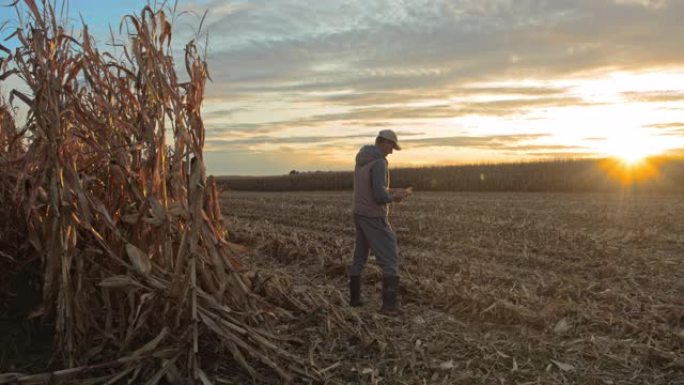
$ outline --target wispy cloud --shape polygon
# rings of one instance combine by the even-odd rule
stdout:
[[[645,102],[679,102],[684,101],[684,91],[680,90],[673,90],[671,91],[641,92],[627,92],[623,93],[624,97],[630,101]]]
[[[226,148],[230,147],[241,148],[252,145],[269,144],[285,145],[298,144],[315,144],[344,141],[348,139],[366,139],[372,135],[370,134],[366,134],[362,135],[325,136],[303,136],[297,137],[293,136],[285,137],[279,137],[263,135],[255,136],[251,136],[247,138],[239,139],[211,139],[207,141],[207,146],[214,147]]]
[[[487,149],[502,149],[525,148],[519,143],[542,138],[546,135],[530,134],[523,134],[521,135],[505,135],[479,136],[464,136],[436,137],[417,139],[412,139],[401,141],[404,145],[416,148],[425,147],[457,147],[461,148],[465,147]],[[547,146],[545,148],[552,148]]]
[[[662,123],[654,124],[647,126],[649,127],[657,129],[667,129],[665,130],[674,129],[680,129],[680,128],[684,129],[684,122],[668,122],[666,123]]]
[[[363,92],[357,93],[351,92],[320,96],[312,96],[311,98],[339,105],[356,106],[381,105],[393,105],[411,103],[423,101],[465,98],[481,95],[491,95],[499,97],[524,96],[551,97],[557,97],[568,93],[569,89],[558,87],[503,87],[481,86],[474,86],[472,87],[451,88],[447,87],[433,89],[428,92],[413,91],[393,92]]]

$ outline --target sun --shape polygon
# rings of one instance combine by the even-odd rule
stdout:
[[[663,155],[669,147],[666,138],[655,136],[650,136],[638,131],[633,131],[617,136],[606,138],[597,149],[611,158],[601,162],[602,168],[613,178],[619,181],[626,186],[631,185],[636,182],[657,178],[661,175],[659,170],[662,158],[657,155]]]
[[[642,162],[647,158],[656,155],[660,152],[656,150],[650,150],[645,148],[633,147],[622,147],[614,149],[609,155],[613,156],[625,164],[631,166],[637,165]]]
[[[600,151],[612,157],[617,159],[628,166],[636,166],[642,163],[649,157],[660,155],[668,148],[664,138],[637,133],[632,132],[609,138],[602,142],[600,146]]]

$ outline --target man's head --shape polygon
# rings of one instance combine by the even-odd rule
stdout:
[[[401,150],[396,133],[393,130],[387,129],[379,132],[378,136],[376,138],[375,145],[383,151],[387,155],[392,154],[394,149]]]

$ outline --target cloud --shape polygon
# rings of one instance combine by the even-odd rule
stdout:
[[[462,136],[440,137],[434,137],[419,139],[414,139],[402,140],[402,145],[408,148],[433,147],[464,147],[484,149],[498,149],[507,148],[505,149],[517,148],[518,143],[539,139],[545,137],[545,135],[535,134],[523,134],[521,135],[503,135],[481,136]]]
[[[298,136],[280,137],[264,135],[256,136],[251,136],[247,138],[237,139],[209,139],[206,143],[208,147],[212,149],[219,148],[223,149],[232,147],[239,148],[243,148],[247,146],[266,144],[275,144],[279,145],[294,144],[301,145],[327,143],[341,141],[345,141],[349,139],[366,139],[374,135],[370,134],[347,135],[337,136]]]
[[[668,122],[666,123],[660,123],[648,125],[647,127],[655,130],[659,136],[663,136],[676,137],[680,138],[684,136],[684,122]]]
[[[639,6],[647,8],[662,8],[666,6],[670,3],[670,0],[613,0],[615,4],[618,4],[630,6]]]
[[[525,157],[542,158],[578,158],[576,157],[591,155],[592,151],[590,151],[585,147],[581,146],[559,145],[544,144],[542,145],[517,145],[507,146],[501,149],[503,154],[515,155],[519,156],[523,153]]]
[[[674,90],[670,91],[662,91],[640,92],[626,92],[622,94],[627,100],[639,102],[650,102],[654,103],[663,102],[679,102],[684,101],[684,91],[678,90]]]
[[[234,107],[236,108],[221,109],[213,110],[205,112],[204,111],[202,115],[205,120],[210,121],[216,118],[225,118],[230,117],[234,114],[240,112],[248,111],[248,109],[244,107]]]
[[[519,86],[517,87],[510,86],[506,87],[482,86],[474,86],[458,89],[455,92],[456,95],[472,95],[477,94],[500,95],[520,95],[543,96],[561,95],[567,93],[568,89],[564,87]]]
[[[460,110],[461,114],[476,115],[503,116],[519,114],[523,114],[530,110],[543,108],[577,106],[596,105],[596,103],[588,103],[581,98],[577,97],[545,97],[541,98],[531,98],[500,100],[488,102],[476,102],[464,104]]]
[[[523,114],[531,109],[556,107],[579,106],[588,104],[582,99],[577,97],[546,97],[542,98],[521,98],[480,102],[465,102],[449,104],[440,104],[421,107],[399,106],[356,108],[344,113],[326,114],[314,116],[310,118],[301,120],[307,122],[327,122],[345,120],[386,120],[419,119],[451,118],[472,115],[495,116],[503,116]]]
[[[577,151],[573,151],[560,151],[538,152],[528,154],[528,156],[533,157],[537,159],[577,159],[591,157],[600,157],[600,155],[589,152]]]
[[[279,122],[259,123],[206,123],[205,126],[207,133],[208,139],[219,137],[227,133],[235,133],[253,135],[259,135],[273,133],[280,131],[291,126],[292,122],[288,121],[277,121]]]
[[[240,136],[257,137],[265,135],[271,135],[287,131],[298,130],[302,131],[308,129],[319,127],[323,127],[335,121],[333,120],[326,120],[323,115],[306,118],[256,123],[241,123],[207,122],[205,125],[209,137],[221,140],[227,136],[239,135]],[[384,127],[388,127],[393,124],[389,122],[350,121],[344,120],[340,123],[346,126],[376,128]]]
[[[529,96],[548,97],[561,96],[569,92],[568,88],[552,87],[504,87],[482,86],[474,86],[470,87],[452,88],[447,87],[434,89],[427,92],[384,92],[380,91],[376,92],[344,93],[340,93],[323,96],[313,96],[318,100],[339,105],[354,106],[382,105],[391,104],[399,104],[415,102],[426,100],[436,100],[454,98],[458,97],[463,98],[481,95],[487,95],[500,97],[505,96]]]
[[[668,123],[662,123],[652,124],[648,126],[647,127],[659,129],[673,129],[684,128],[684,122],[670,122]]]
[[[181,16],[185,14],[189,14],[196,17],[205,18],[205,22],[210,22],[222,19],[222,18],[233,15],[237,15],[248,10],[254,6],[254,5],[249,2],[243,2],[219,0],[212,0],[208,2],[185,1],[175,4],[177,14]],[[168,6],[173,11],[173,3]]]

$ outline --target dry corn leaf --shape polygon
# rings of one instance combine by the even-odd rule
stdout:
[[[571,327],[570,323],[567,318],[563,318],[555,325],[554,329],[554,333],[561,335],[566,333],[567,332],[571,329]]]
[[[199,377],[202,383],[202,385],[214,385],[213,383],[206,374],[205,372],[200,369],[198,371]]]
[[[103,279],[98,285],[102,287],[109,288],[116,288],[137,287],[141,288],[145,286],[143,286],[139,283],[130,277],[126,276],[118,275],[120,276],[114,276]]]
[[[163,339],[165,338],[169,331],[168,327],[163,327],[160,333],[152,340],[134,352],[131,356],[142,356],[155,350]]]
[[[140,273],[145,274],[149,274],[151,270],[151,262],[149,256],[131,243],[126,243],[126,250],[127,254],[135,269]]]
[[[554,360],[551,360],[551,362],[557,366],[561,371],[566,372],[570,372],[575,370],[575,368],[573,365]]]
[[[442,362],[439,366],[440,369],[443,370],[450,370],[455,368],[456,366],[453,360],[449,360],[449,361]]]

